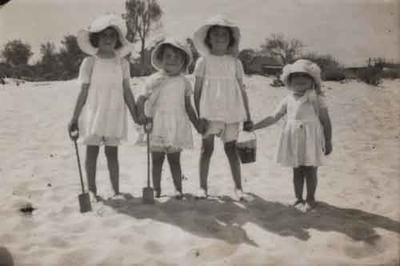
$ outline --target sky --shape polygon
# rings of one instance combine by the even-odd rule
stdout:
[[[162,17],[162,27],[155,36],[165,35],[183,37],[191,37],[194,31],[208,18],[217,14],[225,14],[237,23],[240,28],[242,37],[240,49],[249,48],[258,49],[272,33],[282,33],[288,38],[295,38],[301,40],[305,45],[304,52],[316,52],[322,54],[331,54],[346,66],[363,65],[369,57],[382,57],[392,61],[400,62],[400,1],[396,0],[200,0],[158,0],[164,13]],[[50,41],[58,45],[66,34],[76,34],[78,30],[85,27],[98,16],[107,13],[121,14],[125,12],[124,8],[125,0],[12,0],[0,9],[0,48],[2,49],[7,41],[19,39],[30,44],[34,53],[33,60],[40,58],[40,44]]]

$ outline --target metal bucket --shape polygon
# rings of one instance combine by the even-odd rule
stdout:
[[[243,164],[250,163],[252,163],[256,161],[256,154],[257,144],[256,137],[255,133],[244,133],[243,131],[243,135],[248,135],[244,137],[240,136],[236,145],[237,151],[240,159]]]

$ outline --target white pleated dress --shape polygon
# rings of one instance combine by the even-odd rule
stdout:
[[[211,121],[217,121],[227,123],[236,123],[246,121],[246,116],[241,89],[239,85],[238,80],[243,78],[244,74],[242,65],[240,61],[232,56],[228,55],[218,56],[212,55],[208,55],[198,59],[194,72],[195,76],[203,78],[203,85],[200,102],[200,118],[204,118]]]
[[[123,79],[129,78],[129,66],[127,61],[118,57],[104,59],[96,56],[85,58],[81,65],[78,81],[82,84],[86,83],[90,85],[88,91],[87,100],[82,111],[79,121],[80,136],[84,145],[92,139],[111,139],[118,144],[120,140],[127,140],[127,110],[123,94]]]
[[[279,164],[290,167],[309,166],[320,166],[323,162],[325,143],[323,129],[318,116],[318,111],[322,108],[326,108],[326,105],[321,97],[314,94],[314,92],[309,91],[304,95],[297,99],[291,94],[284,98],[276,110],[274,116],[280,117],[286,114],[286,120],[282,130],[277,151],[276,159]]]
[[[185,96],[192,96],[191,84],[184,75],[169,76],[161,71],[152,75],[147,79],[145,87],[144,95],[148,97],[145,106],[145,115],[153,118],[153,127],[150,136],[150,144],[152,148],[170,150],[179,151],[182,149],[189,149],[193,148],[193,140],[191,123],[186,112],[185,103]]]

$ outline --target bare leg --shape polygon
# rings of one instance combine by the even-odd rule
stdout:
[[[296,205],[304,202],[303,197],[304,177],[304,168],[303,166],[299,166],[301,167],[293,168],[293,179],[294,189],[296,200],[297,201],[293,204]]]
[[[112,187],[115,195],[117,195],[120,193],[119,188],[119,172],[118,151],[118,147],[116,146],[105,146],[105,154],[106,156],[109,173],[109,175]]]
[[[171,153],[167,154],[167,158],[169,163],[172,176],[175,188],[178,193],[175,197],[179,199],[182,198],[182,174],[180,160],[180,156],[181,152],[174,152],[176,153]]]
[[[96,178],[96,171],[97,161],[99,150],[99,146],[89,145],[88,144],[86,151],[86,155],[85,166],[87,177],[89,191],[90,191],[95,195],[97,195]]]
[[[315,205],[315,195],[317,184],[317,167],[315,167],[309,166],[305,168],[305,170],[307,193],[306,201],[311,205]]]
[[[235,184],[235,188],[239,190],[242,190],[241,177],[241,172],[240,163],[236,148],[236,141],[232,141],[224,144],[224,149],[227,156],[229,162],[232,175]]]
[[[210,161],[210,159],[212,155],[214,148],[214,136],[210,136],[206,138],[203,138],[200,159],[200,167],[199,171],[200,177],[200,186],[206,193],[208,188],[207,183],[208,176]]]
[[[163,152],[153,152],[151,153],[152,157],[152,176],[154,189],[156,193],[156,197],[160,197],[161,193],[161,178],[162,168],[165,157],[165,153]]]

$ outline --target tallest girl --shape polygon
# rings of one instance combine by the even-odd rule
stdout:
[[[208,188],[207,183],[210,161],[214,147],[214,138],[216,135],[220,137],[224,143],[224,149],[230,165],[232,175],[235,185],[235,194],[238,199],[244,199],[241,181],[241,172],[239,159],[236,150],[236,144],[241,122],[244,122],[244,129],[250,129],[252,125],[249,109],[247,95],[244,89],[243,80],[244,73],[241,62],[237,59],[240,36],[239,28],[226,18],[220,15],[210,19],[194,33],[194,45],[201,55],[196,64],[194,72],[195,78],[195,86],[194,97],[196,109],[200,119],[203,130],[202,144],[200,162],[200,189],[196,196],[205,199],[208,195]]]

